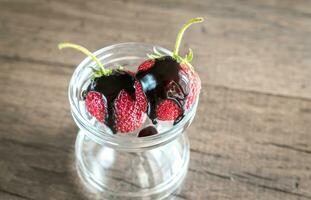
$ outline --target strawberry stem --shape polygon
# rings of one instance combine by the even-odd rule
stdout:
[[[85,54],[91,58],[101,69],[101,71],[102,71],[104,75],[109,75],[111,71],[112,70],[106,69],[105,69],[103,65],[96,57],[96,56],[87,49],[84,47],[76,44],[70,43],[60,43],[59,42],[58,47],[60,50],[64,48],[72,48],[77,50]]]
[[[173,56],[178,56],[180,46],[183,35],[186,29],[191,25],[195,23],[200,23],[204,21],[205,20],[201,17],[196,17],[198,18],[193,18],[191,19],[185,24],[184,25],[180,30],[178,33],[175,44],[175,48],[173,52]]]

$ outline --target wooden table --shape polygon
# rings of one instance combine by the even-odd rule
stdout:
[[[62,41],[69,41],[79,43],[93,50],[115,43],[134,41],[153,43],[169,48],[173,47],[176,32],[185,21],[192,17],[203,16],[206,20],[205,24],[193,26],[185,35],[183,46],[184,53],[189,46],[194,50],[194,64],[202,79],[202,90],[199,109],[195,120],[188,132],[191,140],[191,156],[190,167],[184,187],[175,199],[236,199],[240,200],[267,199],[297,200],[311,199],[311,1],[303,0],[255,0],[251,1],[197,0],[188,1],[166,0],[151,1],[143,0],[132,1],[126,0],[105,1],[97,0],[88,1],[80,0],[27,0],[0,0],[0,193],[0,199],[29,200],[63,199],[72,200],[84,199],[88,196],[79,183],[73,163],[74,145],[77,129],[71,117],[67,97],[67,86],[74,69],[84,56],[74,51],[58,51],[57,44]]]

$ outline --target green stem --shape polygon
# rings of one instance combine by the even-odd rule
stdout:
[[[103,65],[96,57],[96,56],[84,47],[76,44],[70,43],[62,43],[58,44],[58,46],[59,49],[68,48],[72,48],[80,51],[88,56],[94,61],[97,63],[97,64],[105,74],[108,70],[105,69]]]
[[[181,42],[183,35],[186,29],[191,25],[195,23],[200,23],[204,21],[205,20],[201,17],[197,17],[197,18],[190,19],[180,30],[178,33],[175,44],[175,48],[173,52],[173,55],[178,55]]]

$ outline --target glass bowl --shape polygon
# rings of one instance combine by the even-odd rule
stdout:
[[[193,106],[185,113],[185,117],[175,125],[165,129],[158,129],[158,134],[145,137],[135,137],[136,133],[126,134],[112,134],[110,129],[105,125],[99,122],[94,118],[90,116],[86,110],[82,94],[89,84],[92,73],[91,67],[96,67],[96,65],[88,56],[77,67],[71,79],[69,86],[68,94],[73,118],[80,130],[76,140],[75,151],[77,171],[86,187],[106,198],[120,197],[122,199],[162,199],[167,197],[179,187],[186,174],[190,157],[189,148],[189,142],[185,130],[191,123],[195,115],[198,103],[199,93]],[[94,53],[99,60],[108,68],[113,68],[121,65],[132,71],[136,71],[139,64],[148,59],[147,54],[152,53],[155,48],[165,55],[173,55],[170,51],[161,47],[148,44],[138,43],[122,43],[102,48]],[[142,128],[148,126],[147,121]]]

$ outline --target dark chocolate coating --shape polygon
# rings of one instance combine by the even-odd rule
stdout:
[[[152,126],[149,126],[143,129],[139,132],[138,137],[145,137],[157,134],[158,133],[156,128]]]

